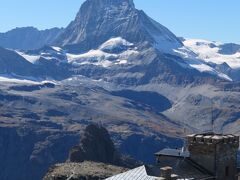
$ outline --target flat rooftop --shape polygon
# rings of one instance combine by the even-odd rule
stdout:
[[[166,148],[162,150],[156,153],[155,152],[155,156],[165,156],[176,157],[183,158],[191,156],[189,155],[191,154],[187,151],[183,151],[182,149],[174,149]]]

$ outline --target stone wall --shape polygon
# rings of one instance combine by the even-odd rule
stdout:
[[[192,135],[188,136],[188,148],[190,152],[190,158],[200,165],[202,166],[212,173],[216,176],[218,180],[234,180],[236,179],[237,169],[237,152],[239,145],[239,138],[238,136],[228,135],[216,135],[214,134],[210,135],[203,134],[201,135]]]

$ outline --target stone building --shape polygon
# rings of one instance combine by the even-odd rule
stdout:
[[[237,154],[239,146],[239,137],[231,135],[216,135],[207,134],[203,135],[192,135],[188,136],[188,149],[190,153],[190,159],[194,161],[201,166],[208,170],[212,174],[219,180],[235,180],[237,173]]]
[[[164,149],[159,152],[155,154],[156,160],[156,166],[143,166],[109,178],[106,180],[195,180],[240,180],[239,175],[237,163],[237,154],[239,146],[239,137],[232,135],[223,135],[217,134],[210,133],[206,134],[195,134],[187,136],[187,146],[181,149]]]
[[[199,179],[206,179],[229,180],[237,180],[238,171],[237,170],[237,154],[239,146],[239,137],[232,135],[223,135],[210,133],[208,134],[195,134],[187,136],[187,151],[173,150],[171,151],[166,149],[159,152],[155,154],[156,156],[158,165],[163,166],[167,165],[170,166],[175,167],[175,173],[184,178],[190,178],[190,173],[192,174],[192,178]],[[193,173],[193,166],[195,170]],[[189,171],[191,168],[191,172]],[[199,172],[195,171],[198,170]]]

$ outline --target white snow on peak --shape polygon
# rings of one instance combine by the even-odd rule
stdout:
[[[206,72],[227,80],[232,81],[230,77],[223,72],[221,72],[213,67],[209,63],[219,64],[226,63],[232,68],[240,68],[240,52],[237,50],[235,54],[219,53],[223,44],[219,42],[209,41],[197,39],[187,39],[181,43],[170,33],[162,36],[157,36],[156,32],[151,34],[155,41],[155,48],[159,50],[160,52],[177,56],[181,57],[184,61],[175,61],[185,68],[192,68],[197,70],[200,72]],[[110,39],[102,44],[97,49],[93,49],[85,53],[81,54],[77,54],[67,53],[59,47],[52,46],[53,51],[49,51],[43,52],[37,55],[30,55],[23,52],[15,51],[24,58],[30,62],[34,64],[42,57],[50,60],[56,58],[56,54],[64,57],[64,61],[72,64],[78,66],[85,65],[89,64],[90,65],[100,66],[105,68],[109,68],[113,66],[118,66],[129,65],[138,63],[136,60],[139,53],[138,49],[131,43],[121,37],[116,37]],[[164,29],[161,30],[168,33],[167,29],[162,28]]]
[[[145,26],[146,31],[150,34],[155,42],[154,44],[155,48],[159,50],[160,52],[167,53],[173,53],[173,49],[177,49],[182,47],[183,45],[179,39],[170,31],[165,27],[160,24],[152,19],[148,17],[148,19],[152,24],[156,28],[151,28],[147,26]]]
[[[89,51],[83,54],[75,54],[67,53],[67,58],[69,63],[73,63],[75,65],[83,65],[90,64],[103,67],[106,68],[110,67],[114,65],[120,65],[129,64],[129,58],[131,58],[139,53],[136,48],[132,48],[133,44],[120,37],[116,37],[118,38],[113,38],[107,41],[101,45],[98,49],[92,50]],[[116,48],[122,48],[124,49],[119,52],[112,52],[111,50],[115,49]]]
[[[186,39],[183,43],[185,44],[184,45],[195,53],[199,59],[201,59],[208,63],[211,62],[211,63],[220,64],[227,63],[232,69],[240,68],[240,52],[236,52],[235,54],[223,54],[219,53],[220,49],[220,46],[225,44],[220,42],[210,41],[198,39]]]
[[[33,55],[25,54],[24,52],[16,51],[17,55],[18,54],[28,61],[33,64],[40,59],[40,55]]]
[[[125,47],[133,46],[133,43],[131,43],[120,37],[115,37],[117,38],[112,38],[107,41],[101,45],[99,49],[108,50],[106,49],[111,49],[122,46],[127,46]]]
[[[110,39],[102,44],[99,48],[95,49],[93,49],[85,53],[81,54],[66,53],[66,52],[61,49],[63,48],[52,46],[50,47],[54,50],[42,51],[40,51],[38,55],[32,54],[27,54],[24,52],[16,51],[18,54],[33,64],[35,64],[41,57],[48,60],[56,59],[60,59],[57,57],[60,56],[64,57],[64,62],[66,61],[75,65],[83,65],[90,64],[103,67],[106,68],[110,67],[114,65],[120,65],[131,64],[131,59],[132,61],[133,57],[137,56],[139,53],[136,47],[134,47],[134,44],[129,42],[126,40],[120,37],[116,37]]]

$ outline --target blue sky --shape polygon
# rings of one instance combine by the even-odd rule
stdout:
[[[151,17],[167,27],[178,36],[193,38],[200,38],[225,42],[233,42],[240,43],[240,10],[239,12],[240,4],[240,0],[135,0],[136,7],[145,11]],[[1,21],[0,32],[4,32],[15,27],[34,26],[40,29],[44,29],[54,27],[65,27],[75,16],[80,6],[84,0],[5,0],[1,0],[0,7],[0,23]]]

